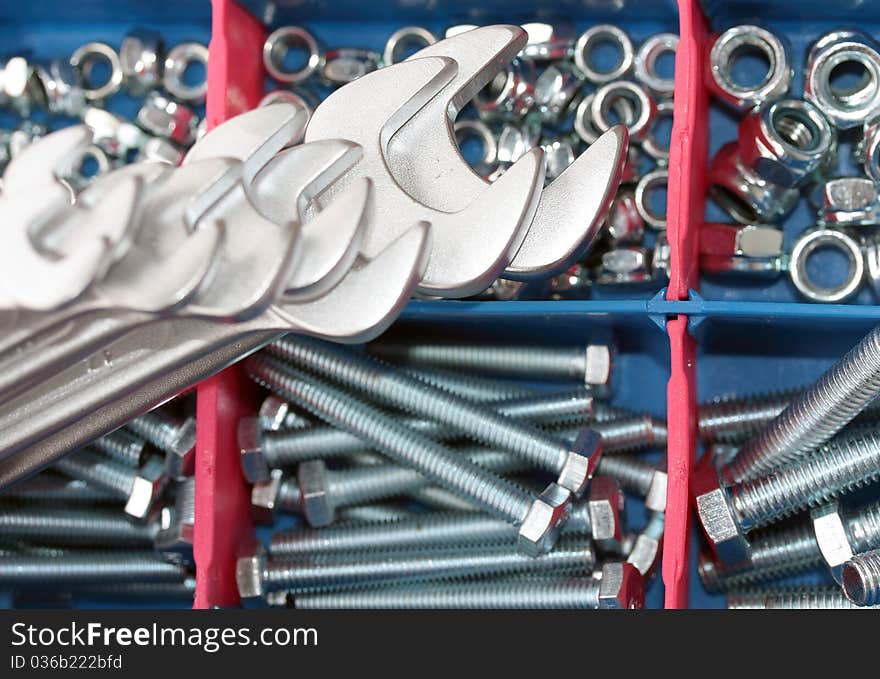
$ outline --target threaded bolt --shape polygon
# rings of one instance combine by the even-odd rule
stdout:
[[[270,346],[270,353],[312,371],[325,375],[378,401],[451,426],[479,442],[502,449],[528,460],[538,467],[559,474],[558,484],[579,496],[585,491],[601,450],[599,436],[591,430],[585,430],[572,447],[534,427],[502,415],[488,408],[460,398],[407,376],[382,364],[310,339],[284,339]]]
[[[239,439],[242,467],[247,479],[252,482],[267,480],[270,469],[288,468],[307,460],[330,457],[349,456],[365,452],[370,449],[361,439],[348,432],[330,427],[313,427],[307,430],[288,432],[260,431],[255,420],[247,418],[239,424]],[[586,390],[580,389],[554,394],[491,403],[489,407],[506,416],[538,423],[566,423],[576,418],[584,422],[592,411],[593,400]],[[401,424],[433,439],[446,441],[462,437],[459,431],[443,423],[416,418],[403,418]]]
[[[838,587],[830,586],[801,586],[796,587],[768,588],[733,592],[728,595],[727,604],[727,609],[852,609],[857,607],[846,598]]]
[[[645,499],[646,508],[651,511],[658,512],[665,512],[667,485],[667,474],[665,470],[665,460],[660,464],[652,464],[631,456],[606,456],[601,459],[597,470],[599,474],[610,476],[620,482],[623,489]]]
[[[723,470],[726,480],[736,482],[753,479],[791,462],[815,450],[851,421],[880,391],[880,326],[873,329],[849,352],[823,374],[816,383],[799,394],[780,415],[744,445],[735,457]]]
[[[479,546],[471,549],[382,552],[353,555],[325,555],[293,561],[268,559],[263,554],[238,559],[236,575],[241,598],[261,597],[270,592],[284,590],[295,592],[331,591],[355,586],[362,587],[403,583],[454,580],[466,577],[524,573],[539,574],[583,574],[592,572],[595,559],[589,540],[563,539],[553,551],[535,558],[517,552],[509,546]]]
[[[9,587],[32,584],[39,585],[66,585],[78,583],[104,584],[130,582],[180,582],[186,575],[179,567],[165,561],[154,552],[138,551],[115,551],[111,552],[95,551],[65,551],[62,556],[30,554],[5,556],[0,562],[0,586]]]
[[[585,347],[509,346],[447,344],[395,344],[388,342],[375,342],[367,345],[367,351],[372,355],[401,362],[460,370],[467,369],[488,373],[545,380],[581,381],[586,384],[608,385],[611,369],[611,354],[609,348],[603,345],[589,345]]]
[[[433,386],[467,399],[480,402],[498,402],[506,400],[527,399],[536,395],[534,391],[513,382],[470,375],[450,370],[444,370],[420,368],[409,368],[401,370],[403,373],[427,383]]]
[[[649,414],[645,413],[636,416],[610,420],[591,424],[591,429],[601,436],[603,453],[615,453],[642,450],[653,447],[665,447],[667,436],[666,428],[664,424]],[[579,432],[568,428],[552,432],[556,435],[569,439],[577,436]]]
[[[106,509],[85,509],[33,507],[17,507],[13,509],[0,509],[0,534],[7,538],[23,539],[40,544],[54,544],[88,546],[115,546],[120,545],[151,546],[157,530],[156,524],[142,525],[134,524],[118,511]]]
[[[783,411],[801,390],[792,389],[783,391],[760,394],[738,399],[725,398],[701,404],[698,411],[699,435],[704,442],[713,443],[739,444],[756,434]]]
[[[138,467],[143,463],[145,445],[145,441],[125,430],[120,429],[97,439],[91,444],[93,448],[99,451],[115,461],[131,467]]]
[[[268,388],[291,400],[333,425],[350,431],[362,437],[364,441],[402,464],[410,466],[427,478],[520,528],[519,544],[522,549],[534,555],[551,549],[566,518],[571,498],[562,488],[553,484],[537,499],[514,484],[457,455],[451,450],[403,426],[393,418],[341,391],[271,359],[258,356],[248,360],[246,364],[249,373]]]
[[[423,505],[427,508],[437,511],[473,512],[479,510],[474,505],[464,500],[442,488],[434,486],[427,486],[407,493],[408,498]]]
[[[0,495],[0,499],[14,501],[52,504],[56,503],[75,504],[119,504],[119,498],[117,494],[93,486],[79,479],[73,479],[51,470],[47,470],[10,488],[4,489]]]
[[[391,504],[370,504],[367,505],[351,507],[343,509],[339,514],[339,518],[344,522],[362,524],[369,524],[383,522],[389,522],[402,520],[411,516],[412,512],[403,507]]]
[[[842,582],[843,590],[847,598],[859,607],[880,605],[880,550],[872,550],[855,556],[844,564]]]
[[[172,478],[191,475],[193,470],[196,439],[196,422],[194,417],[188,417],[181,422],[158,410],[154,410],[129,421],[126,426],[147,441],[166,454],[166,467],[168,475]]]

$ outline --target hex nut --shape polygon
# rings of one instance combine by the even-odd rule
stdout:
[[[824,303],[835,303],[844,301],[857,293],[864,279],[865,263],[861,246],[857,241],[844,231],[837,229],[818,228],[804,232],[796,241],[791,253],[789,269],[789,276],[797,291],[812,301]],[[821,248],[836,249],[847,258],[849,265],[845,279],[838,284],[830,286],[822,286],[811,278],[807,265],[812,253]]]
[[[630,188],[620,187],[611,205],[606,221],[606,230],[613,245],[626,244],[635,244],[640,243],[644,234],[644,222],[635,203],[634,191]]]
[[[206,46],[197,42],[185,42],[177,45],[168,52],[166,56],[164,66],[163,85],[168,94],[179,100],[196,104],[203,103],[207,92],[207,78],[208,50]],[[203,78],[196,82],[187,82],[186,73],[192,64],[201,64],[204,69],[205,74]]]
[[[744,112],[767,101],[771,101],[784,97],[790,90],[793,74],[788,44],[778,36],[759,26],[753,25],[737,25],[720,34],[713,42],[709,57],[709,76],[707,80],[711,90],[718,99],[740,112]],[[738,54],[749,49],[757,51],[764,55],[769,65],[767,75],[756,86],[749,86],[736,82],[732,71]]]
[[[657,103],[655,119],[647,135],[642,143],[642,150],[649,156],[655,160],[659,167],[664,167],[668,165],[670,154],[670,148],[668,143],[661,143],[656,136],[656,129],[660,120],[667,118],[672,120],[674,113],[674,102],[670,98]]]
[[[679,35],[672,33],[658,33],[647,38],[641,45],[634,58],[634,75],[636,80],[654,94],[660,96],[672,96],[674,91],[674,77],[668,78],[660,76],[657,71],[657,63],[661,55],[668,53],[675,54],[679,43]]]
[[[479,120],[464,118],[456,121],[453,128],[457,143],[460,147],[465,144],[468,139],[476,140],[481,149],[481,155],[478,161],[473,164],[476,171],[482,175],[489,174],[498,157],[498,149],[495,136],[485,123]]]
[[[711,466],[701,466],[694,476],[695,503],[701,526],[715,553],[722,562],[729,563],[737,563],[749,558],[750,548],[744,532],[731,504],[728,491],[720,482],[717,472]]]
[[[271,524],[274,520],[277,509],[279,493],[282,481],[282,470],[274,468],[271,472],[267,481],[254,483],[251,492],[251,514],[255,523],[264,525]]]
[[[644,605],[644,579],[637,569],[628,563],[611,562],[604,565],[601,572],[601,578],[599,588],[598,603],[600,609],[641,609]]]
[[[607,476],[596,476],[591,482],[587,504],[591,522],[591,534],[596,545],[605,552],[619,554],[623,537],[623,530],[625,506],[625,497],[617,480]]]
[[[335,508],[331,498],[328,483],[326,466],[323,460],[317,459],[300,463],[297,470],[297,480],[300,491],[303,513],[310,526],[319,527],[330,525],[335,519]]]
[[[534,101],[536,110],[543,122],[547,124],[554,124],[564,117],[577,98],[581,83],[571,71],[559,65],[550,65],[537,77],[534,87]]]
[[[551,23],[534,22],[521,25],[528,35],[526,44],[518,56],[523,59],[539,62],[551,61],[558,62],[569,57],[575,40],[575,32],[572,25],[565,23]]]
[[[321,69],[321,80],[332,87],[339,87],[355,80],[377,69],[380,63],[381,55],[370,50],[349,48],[327,50],[323,55]]]
[[[505,163],[514,163],[538,144],[540,135],[540,127],[526,123],[522,125],[508,124],[504,125],[499,133],[496,145],[497,150],[496,155],[498,161]]]
[[[778,257],[783,254],[783,231],[772,225],[761,225],[757,224],[741,225],[714,223],[704,223],[700,232],[700,254],[731,258],[732,257],[759,258]]]
[[[856,176],[831,178],[817,185],[810,197],[817,210],[817,224],[825,226],[855,226],[880,224],[880,194],[874,181],[868,177]]]
[[[818,40],[809,51],[805,73],[804,97],[816,105],[837,129],[848,129],[859,126],[877,115],[880,110],[880,47],[874,39],[863,33],[855,31],[832,31]],[[866,75],[856,87],[845,90],[835,87],[832,81],[834,72],[843,64],[856,64]]]
[[[650,280],[650,275],[648,269],[648,253],[645,248],[630,246],[632,247],[617,247],[602,254],[601,267],[597,280],[598,283],[608,285],[612,284],[639,283]]]
[[[130,32],[124,37],[120,47],[119,56],[123,79],[123,85],[127,91],[136,96],[142,96],[151,90],[161,86],[162,82],[163,59],[164,45],[161,35],[156,32],[143,29],[137,29]]]
[[[199,122],[198,117],[192,109],[180,103],[173,101],[158,92],[153,91],[146,96],[143,104],[136,115],[137,124],[151,134],[168,139],[182,146],[189,146],[195,141]]]
[[[45,106],[50,113],[75,117],[79,117],[85,108],[86,104],[85,94],[79,85],[77,74],[67,61],[53,60],[46,68],[38,66],[36,72],[41,84],[41,89],[45,96]]]
[[[667,226],[666,213],[660,214],[651,206],[650,195],[655,191],[661,190],[666,193],[668,186],[669,173],[667,169],[660,168],[652,171],[644,175],[639,181],[635,188],[634,197],[635,203],[641,217],[648,226],[658,230],[665,230]]]
[[[832,576],[837,583],[841,584],[843,566],[855,554],[849,538],[841,508],[836,500],[825,505],[814,508],[811,512],[811,519],[817,544],[824,560]]]
[[[111,46],[100,42],[91,42],[78,47],[70,57],[70,65],[78,72],[79,84],[83,90],[86,100],[93,102],[103,101],[120,90],[123,80],[123,73],[119,55]],[[103,62],[109,67],[109,74],[106,80],[100,83],[93,82],[91,76],[97,62]]]
[[[547,181],[552,181],[561,175],[574,161],[576,157],[575,151],[571,143],[563,139],[557,139],[542,146],[546,163],[546,177]]]
[[[424,48],[437,42],[436,38],[432,32],[425,28],[417,26],[409,26],[396,30],[387,40],[383,51],[382,62],[383,66],[388,66],[404,60],[408,56],[407,52],[414,48]]]
[[[550,551],[558,538],[563,525],[567,520],[571,510],[572,496],[571,492],[555,483],[550,483],[545,489],[534,501],[530,507],[520,526],[518,534],[518,545],[520,550],[531,556],[537,557]]]
[[[535,84],[535,65],[531,62],[514,59],[497,73],[488,84],[475,95],[472,103],[481,117],[490,120],[519,119],[526,115],[534,102]]]
[[[138,150],[147,142],[147,135],[135,125],[121,117],[104,109],[93,106],[89,106],[84,112],[82,118],[84,123],[92,129],[94,144],[110,155],[119,158],[125,158],[130,151]]]
[[[157,162],[177,167],[181,163],[184,154],[176,146],[166,139],[155,137],[150,137],[144,144],[139,151],[136,157],[136,162]]]
[[[657,113],[656,102],[644,87],[630,81],[618,80],[603,85],[595,92],[590,105],[592,123],[601,134],[617,124],[611,117],[612,112],[617,112],[621,124],[626,126],[630,144],[639,144],[644,141],[655,122]]]
[[[633,44],[627,33],[612,24],[598,24],[587,30],[579,36],[574,48],[574,62],[577,68],[586,79],[595,84],[605,84],[621,79],[631,70],[635,56]],[[617,46],[620,51],[620,59],[614,67],[606,70],[600,70],[593,64],[593,52],[599,45],[611,43]]]

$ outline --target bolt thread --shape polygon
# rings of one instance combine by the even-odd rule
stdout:
[[[440,421],[482,443],[506,450],[521,456],[542,468],[559,473],[566,463],[569,452],[565,444],[542,431],[478,404],[465,400],[416,380],[374,360],[358,357],[353,354],[310,339],[298,338],[294,340],[288,338],[270,345],[269,350],[271,354],[355,389],[386,404],[429,419]]]
[[[788,390],[756,395],[738,399],[724,398],[699,405],[699,433],[702,440],[708,443],[740,444],[758,432],[782,412],[800,391],[799,389]]]
[[[745,530],[768,524],[805,508],[823,503],[838,495],[880,478],[880,436],[871,432],[839,439],[794,466],[779,470],[768,476],[734,486],[731,490],[733,504]]]
[[[21,502],[28,502],[53,504],[57,503],[72,504],[118,504],[119,500],[118,495],[91,485],[79,479],[73,479],[49,470],[9,488],[3,490],[0,499]]]
[[[594,402],[594,421],[598,423],[614,420],[627,419],[637,416],[637,412],[601,401]]]
[[[402,370],[403,373],[451,393],[470,400],[481,402],[488,402],[518,399],[527,399],[535,396],[535,392],[521,385],[510,381],[477,377],[450,370],[424,369],[410,368]]]
[[[623,489],[641,497],[646,496],[650,488],[657,468],[653,465],[635,457],[622,455],[615,456],[604,456],[600,459],[597,472],[603,475],[612,477],[618,481]]]
[[[880,501],[864,506],[853,512],[847,512],[844,518],[846,529],[854,551],[858,553],[880,548]]]
[[[380,411],[297,371],[270,359],[258,356],[250,359],[246,365],[251,375],[267,387],[276,391],[286,398],[295,400],[309,411],[333,425],[355,433],[373,447],[464,498],[470,500],[496,515],[518,525],[528,512],[531,502],[529,494],[514,484],[487,471],[443,446],[408,429]]]
[[[408,497],[430,509],[436,511],[474,512],[479,510],[474,505],[464,500],[444,489],[434,486],[428,486],[409,492]],[[499,471],[496,469],[490,469],[490,471]]]
[[[139,467],[143,458],[145,442],[141,439],[127,431],[121,429],[115,431],[96,440],[91,444],[94,448],[113,460],[131,467]]]
[[[590,428],[601,435],[603,453],[617,453],[632,452],[654,447],[665,447],[667,436],[666,428],[664,424],[649,414],[640,414],[620,419],[608,420],[591,424]],[[567,428],[551,430],[553,435],[567,441],[573,441],[580,434],[581,428]]]
[[[360,438],[348,432],[328,427],[314,427],[308,430],[292,432],[264,432],[261,441],[262,449],[268,465],[272,468],[287,468],[308,460],[359,454],[370,449]],[[569,423],[576,418],[584,422],[592,407],[592,397],[583,388],[545,396],[537,396],[487,404],[499,413],[514,418],[519,418],[542,424]],[[453,440],[461,437],[460,431],[440,422],[415,418],[403,418],[402,424],[428,437],[443,441]]]
[[[181,569],[152,552],[115,552],[83,551],[78,552],[65,552],[60,555],[7,555],[0,562],[0,586],[11,586],[34,584],[50,585],[80,583],[107,584],[117,582],[179,582],[183,577]]]
[[[728,597],[727,608],[732,609],[752,608],[769,609],[848,609],[857,608],[843,594],[839,588],[832,586],[800,586],[798,587],[770,588],[731,593]]]
[[[162,413],[156,411],[152,411],[135,418],[128,422],[126,426],[158,449],[164,451],[170,451],[178,434],[179,425]]]
[[[14,509],[0,509],[0,534],[5,538],[16,538],[42,544],[105,546],[126,545],[151,546],[156,533],[156,525],[136,525],[116,510],[27,507],[18,507]]]
[[[187,477],[175,486],[175,506],[180,522],[186,525],[194,525],[196,513],[195,500],[195,481],[194,477]]]
[[[395,361],[457,370],[471,369],[487,373],[552,380],[573,380],[584,381],[587,370],[587,353],[585,347],[570,347],[562,348],[539,346],[497,346],[446,344],[397,344],[379,342],[367,345],[367,351],[372,355]]]
[[[112,601],[149,600],[176,600],[189,601],[194,597],[195,589],[195,577],[186,577],[177,582],[128,582],[104,585],[91,584],[72,588],[71,593],[77,596],[92,599]]]
[[[880,391],[880,327],[876,327],[849,352],[823,374],[815,384],[800,393],[779,416],[770,423],[756,436],[748,441],[725,469],[725,477],[734,482],[758,477],[811,452],[827,441],[857,415]]]
[[[520,554],[512,546],[494,547],[481,546],[475,549],[438,550],[431,552],[391,552],[357,555],[347,558],[343,555],[330,555],[314,557],[307,560],[288,561],[270,560],[265,564],[262,574],[264,592],[287,590],[295,592],[310,591],[328,591],[339,589],[409,582],[441,581],[500,574],[551,573],[580,574],[590,573],[594,564],[594,556],[588,542],[563,540],[550,553],[537,557]]]
[[[872,550],[852,557],[843,567],[842,580],[843,591],[848,599],[858,606],[874,606],[880,603],[880,550]]]
[[[550,580],[546,578],[524,580],[513,585],[506,582],[477,582],[366,591],[319,593],[298,595],[294,600],[294,607],[301,609],[492,609],[525,610],[555,609],[572,610],[595,609],[599,607],[599,582],[591,578],[580,577]]]
[[[412,513],[407,509],[393,505],[371,504],[372,505],[357,506],[343,509],[339,514],[340,521],[361,524],[366,524],[396,521],[408,518]]]
[[[118,464],[88,449],[82,449],[55,462],[55,468],[65,474],[73,478],[82,480],[113,493],[121,499],[127,500],[130,494],[136,473],[131,469]]]

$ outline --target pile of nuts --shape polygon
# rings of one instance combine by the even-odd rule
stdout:
[[[244,363],[250,377],[270,391],[257,416],[240,420],[238,435],[243,473],[251,484],[254,520],[274,526],[268,544],[240,557],[236,573],[241,598],[297,608],[642,608],[646,583],[658,567],[663,536],[666,492],[665,456],[644,456],[666,445],[666,425],[649,414],[629,411],[609,404],[613,351],[606,345],[571,347],[466,345],[377,342],[353,351],[290,335]],[[646,520],[636,533],[627,532],[624,493],[644,503]]]
[[[531,149],[541,145],[547,158],[547,181],[555,179],[603,132],[618,123],[628,126],[630,153],[618,195],[610,211],[601,240],[584,261],[536,290],[530,285],[501,279],[479,297],[486,299],[517,299],[543,295],[555,298],[589,298],[592,286],[630,284],[662,286],[668,281],[669,250],[665,235],[666,217],[655,205],[657,195],[666,191],[669,145],[658,133],[666,120],[671,130],[673,79],[657,71],[662,57],[675,54],[679,36],[668,32],[651,35],[637,49],[628,33],[610,24],[594,25],[579,36],[570,24],[531,23],[523,25],[530,38],[517,58],[476,95],[457,118],[454,129],[464,156],[478,174],[491,182]],[[263,45],[263,59],[267,73],[282,88],[269,91],[260,105],[289,100],[313,110],[325,93],[382,66],[397,63],[438,38],[424,27],[404,27],[391,34],[381,54],[368,49],[349,47],[321,49],[318,40],[302,26],[285,26],[272,31]],[[604,64],[600,54],[609,47],[618,53],[615,63]],[[456,25],[445,30],[445,38],[472,29],[472,25]],[[284,64],[297,51],[304,55],[293,68]]]
[[[842,608],[880,605],[880,502],[876,501],[880,471],[880,437],[877,433],[880,353],[880,327],[824,373],[816,383],[800,390],[719,400],[699,406],[699,434],[708,450],[698,465],[693,484],[694,505],[709,546],[700,557],[699,574],[708,592],[728,592],[728,604],[733,607],[788,608]],[[815,577],[812,585],[781,589],[771,583],[811,572]]]
[[[118,50],[103,42],[91,42],[78,47],[68,59],[57,59],[44,63],[21,56],[10,57],[0,68],[0,107],[13,111],[22,120],[17,128],[0,131],[0,173],[8,161],[34,140],[77,119],[92,128],[94,145],[67,161],[60,174],[78,191],[101,173],[128,162],[147,160],[178,164],[186,149],[205,131],[195,108],[204,104],[207,88],[207,46],[196,42],[183,42],[166,51],[161,35],[153,31],[137,28],[124,37]],[[129,120],[106,109],[116,96],[126,94],[142,102],[133,120]]]
[[[88,600],[93,606],[113,601],[141,602],[145,605],[191,605],[195,587],[193,552],[195,423],[190,399],[182,399],[137,418],[117,430],[60,459],[51,468],[0,493],[0,592],[11,595],[13,606],[43,605],[64,606]]]
[[[742,115],[737,140],[724,144],[711,161],[708,180],[711,198],[739,224],[707,224],[701,233],[700,266],[705,273],[774,279],[786,271],[797,292],[810,302],[845,302],[861,290],[866,277],[874,292],[880,295],[880,245],[872,231],[880,222],[880,152],[880,45],[872,37],[856,31],[838,30],[824,35],[812,45],[806,58],[802,98],[790,98],[794,79],[790,47],[782,37],[756,25],[737,25],[718,35],[711,48],[707,81],[716,99]],[[803,194],[815,209],[815,223],[797,236],[789,252],[784,246],[781,223],[793,212]],[[842,280],[827,282],[835,276],[816,275],[808,263],[818,250],[835,250],[846,258],[846,274]],[[747,86],[738,81],[733,71],[740,58],[751,53],[760,54],[769,66],[762,82]],[[849,71],[861,74],[851,86],[840,80]],[[849,164],[860,169],[846,176],[833,176]]]

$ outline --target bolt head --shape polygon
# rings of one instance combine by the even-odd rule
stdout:
[[[611,348],[606,345],[589,344],[586,348],[586,369],[584,377],[585,384],[600,392],[601,396],[610,388],[613,363],[613,356]]]
[[[624,495],[617,480],[607,476],[597,476],[591,481],[589,496],[587,503],[590,516],[592,537],[598,548],[606,552],[619,554],[621,549],[625,507],[625,500]]]
[[[701,526],[709,542],[719,559],[725,563],[737,563],[749,559],[749,544],[730,503],[728,490],[720,482],[716,471],[710,467],[700,467],[694,477],[695,502]]]
[[[257,550],[239,558],[236,563],[236,581],[239,594],[242,600],[262,599],[266,593],[263,586],[263,573],[266,563],[265,555],[261,550]]]
[[[169,479],[164,471],[164,466],[159,458],[151,458],[143,465],[134,479],[129,497],[126,503],[125,513],[139,522],[146,522],[150,516],[153,506],[160,497]]]
[[[251,493],[251,512],[253,520],[260,524],[270,524],[274,521],[279,491],[282,481],[282,470],[276,469],[271,471],[269,480],[254,483]]]
[[[193,550],[193,526],[183,522],[172,508],[166,507],[162,509],[160,520],[161,526],[154,540],[155,549],[162,553],[163,557],[170,561],[181,565],[190,566],[194,565]]]
[[[640,609],[644,607],[644,580],[641,574],[635,567],[628,563],[605,563],[602,569],[599,591],[599,609]]]
[[[532,504],[519,529],[518,540],[519,549],[530,556],[537,557],[550,551],[558,538],[562,527],[570,514],[572,499],[572,492],[552,482]]]
[[[657,469],[653,472],[651,481],[645,499],[645,507],[650,511],[661,513],[665,513],[667,489],[667,482],[668,476],[666,471]]]
[[[811,513],[811,519],[817,544],[825,562],[836,582],[841,583],[843,566],[854,554],[847,532],[839,503],[835,501],[813,509]]]
[[[304,515],[310,525],[314,527],[322,527],[333,523],[335,516],[335,508],[330,497],[328,485],[326,465],[323,460],[318,459],[301,463],[298,467],[297,474],[297,479],[301,494]]]
[[[237,435],[242,472],[247,480],[251,483],[258,483],[268,481],[270,477],[270,469],[262,448],[261,418],[253,417],[247,417],[239,420]]]
[[[258,415],[259,424],[263,430],[274,431],[280,430],[283,426],[287,416],[290,411],[290,407],[286,400],[285,400],[273,394],[265,398],[262,403],[259,410]]]
[[[178,429],[177,435],[170,447],[166,452],[165,462],[167,475],[171,478],[178,478],[190,476],[194,473],[194,468],[196,437],[196,419],[188,416]]]
[[[568,454],[564,465],[557,481],[558,485],[569,490],[577,497],[583,495],[589,485],[601,457],[602,450],[601,435],[591,429],[584,429],[579,434]]]
[[[649,576],[656,568],[659,562],[662,551],[662,538],[657,538],[653,536],[642,533],[638,534],[630,551],[625,562],[636,568],[643,577]]]

